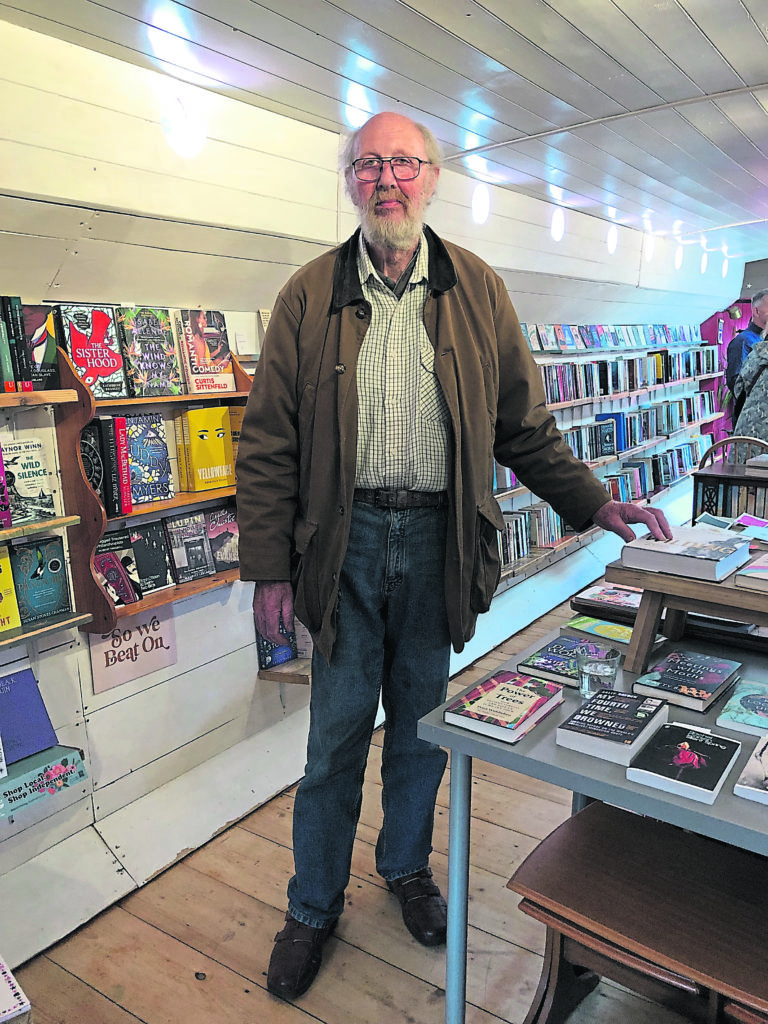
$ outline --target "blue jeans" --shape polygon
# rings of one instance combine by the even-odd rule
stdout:
[[[395,879],[427,867],[431,848],[435,800],[448,758],[442,748],[416,738],[417,721],[445,699],[450,657],[450,641],[444,596],[446,509],[412,509],[397,511],[354,503],[349,544],[341,575],[336,639],[329,666],[321,655],[313,656],[307,765],[295,799],[293,829],[295,872],[288,885],[289,912],[301,922],[317,928],[338,918],[344,909],[344,892],[350,877],[353,846],[361,805],[366,762],[381,693],[386,719],[381,768],[383,821],[376,846],[376,869],[386,879]]]

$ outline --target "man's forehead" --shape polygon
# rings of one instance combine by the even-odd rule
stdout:
[[[393,118],[383,119],[376,118],[361,129],[356,142],[356,155],[364,154],[381,156],[398,155],[412,155],[417,156],[423,153],[425,148],[422,134],[415,124],[404,118]]]

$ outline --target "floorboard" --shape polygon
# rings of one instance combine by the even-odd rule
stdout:
[[[34,1024],[370,1024],[444,1024],[444,951],[420,947],[404,930],[397,903],[375,871],[374,849],[380,818],[381,732],[372,741],[344,916],[328,944],[321,974],[309,992],[292,1006],[266,993],[266,968],[273,938],[283,923],[286,882],[292,871],[291,824],[294,788],[290,788],[15,972],[32,1003]],[[517,909],[518,898],[505,884],[517,865],[570,811],[570,793],[476,760],[473,765],[473,809],[470,882],[467,1024],[520,1024],[525,1017],[541,968],[545,929]],[[570,1024],[682,1024],[682,1018],[610,983],[603,983],[570,1017]],[[449,693],[457,693],[565,621],[571,613],[563,604],[450,680]],[[447,887],[448,772],[438,795],[432,864],[439,885]]]

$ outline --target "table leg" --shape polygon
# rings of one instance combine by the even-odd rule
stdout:
[[[630,672],[641,673],[646,669],[649,656],[655,636],[658,632],[664,603],[664,595],[646,590],[643,594],[632,631],[632,636],[625,659],[624,667]]]
[[[451,754],[449,832],[449,870],[446,960],[446,1024],[464,1024],[465,1020],[469,857],[472,757],[453,750]]]

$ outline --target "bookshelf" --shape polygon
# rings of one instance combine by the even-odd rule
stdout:
[[[747,473],[743,465],[726,463],[713,463],[693,473],[693,520],[706,511],[713,515],[735,518],[743,513],[747,513],[764,518],[768,512],[768,474]]]
[[[109,518],[103,505],[87,480],[80,455],[80,433],[84,425],[100,412],[152,407],[210,404],[213,396],[217,403],[237,404],[246,401],[252,381],[233,355],[236,391],[220,395],[194,394],[145,398],[95,399],[91,391],[81,380],[69,356],[60,348],[59,363],[62,382],[77,395],[77,402],[71,407],[79,409],[79,415],[61,415],[58,420],[59,442],[62,455],[64,500],[66,509],[81,509],[81,528],[71,537],[72,575],[78,606],[90,612],[90,618],[79,627],[87,632],[107,633],[114,629],[119,619],[232,584],[238,577],[237,570],[231,570],[152,592],[138,602],[116,607],[95,574],[92,557],[97,544],[110,524],[127,522],[141,517],[145,520],[187,508],[202,508],[235,493],[234,486],[195,492],[179,492],[172,499],[137,505],[132,512]]]

